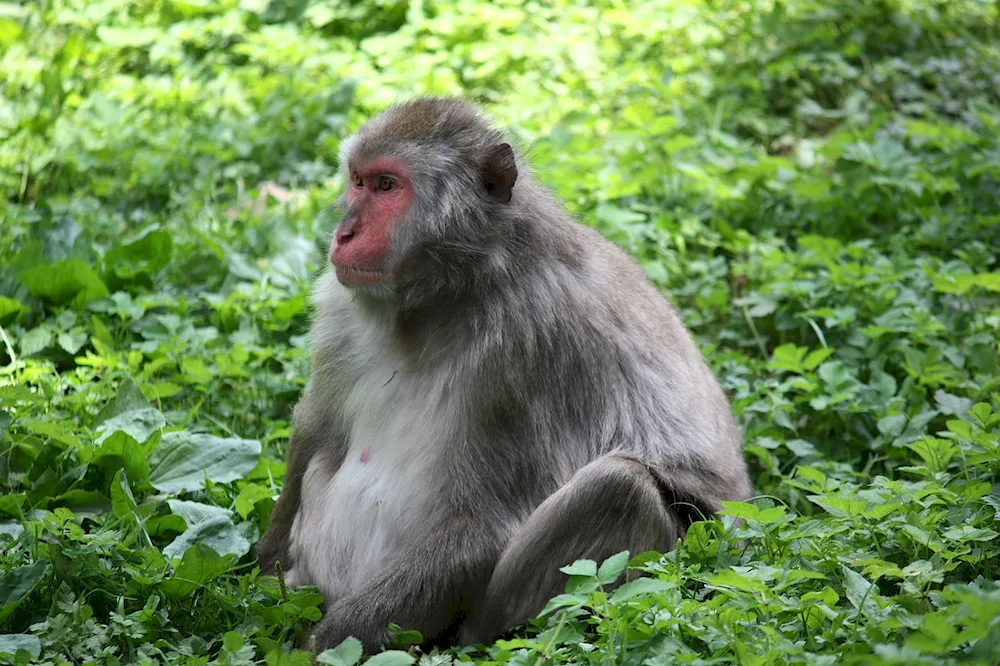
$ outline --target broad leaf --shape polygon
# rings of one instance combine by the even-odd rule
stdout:
[[[164,435],[158,448],[151,457],[150,483],[160,491],[172,493],[201,489],[207,480],[216,483],[227,483],[243,477],[256,466],[261,451],[259,441],[234,438],[222,438],[207,434],[196,434],[184,432],[174,432]]]

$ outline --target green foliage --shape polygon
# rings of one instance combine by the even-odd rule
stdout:
[[[250,549],[267,523],[281,482],[289,413],[307,377],[308,288],[330,236],[338,143],[367,116],[398,97],[424,93],[461,94],[484,103],[528,144],[539,173],[581,218],[629,251],[675,302],[735,402],[758,494],[752,502],[726,505],[724,519],[694,524],[675,552],[570,564],[567,590],[527,627],[491,646],[421,655],[396,649],[367,661],[373,664],[450,663],[996,664],[1000,652],[1000,7],[985,0],[554,1],[238,0],[0,1],[0,586],[0,663],[312,664],[304,633],[320,616],[321,596],[259,576]],[[350,641],[315,658],[325,665],[360,663],[360,646]],[[629,564],[630,581],[611,586]]]

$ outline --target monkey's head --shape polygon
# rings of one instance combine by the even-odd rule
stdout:
[[[477,278],[477,267],[502,248],[509,226],[515,223],[512,200],[518,172],[516,154],[500,132],[492,129],[471,105],[453,99],[422,99],[389,108],[341,144],[340,161],[348,184],[340,203],[343,214],[334,234],[329,257],[340,283],[360,293],[378,299],[402,298],[411,303],[473,286]]]

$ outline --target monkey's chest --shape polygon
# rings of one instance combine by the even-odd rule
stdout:
[[[429,512],[433,485],[430,473],[437,449],[428,438],[428,429],[419,427],[427,412],[423,405],[404,403],[393,405],[382,405],[383,409],[364,409],[357,414],[350,436],[349,450],[343,464],[335,471],[321,453],[312,460],[303,479],[301,504],[292,529],[293,584],[313,584],[320,588],[328,603],[359,588],[398,554]]]

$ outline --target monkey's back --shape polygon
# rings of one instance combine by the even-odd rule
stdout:
[[[716,510],[719,499],[738,500],[749,496],[750,484],[741,450],[739,431],[726,396],[679,317],[634,261],[596,231],[571,220],[568,215],[546,211],[546,227],[533,229],[535,251],[547,255],[530,262],[507,297],[493,300],[477,314],[480,361],[472,378],[476,387],[489,386],[482,416],[492,429],[505,429],[527,449],[557,463],[563,478],[553,478],[550,485],[557,486],[570,474],[599,456],[614,453],[629,453],[651,464],[668,482],[672,470],[683,469],[688,476],[714,488],[702,490],[702,496],[714,497]]]

